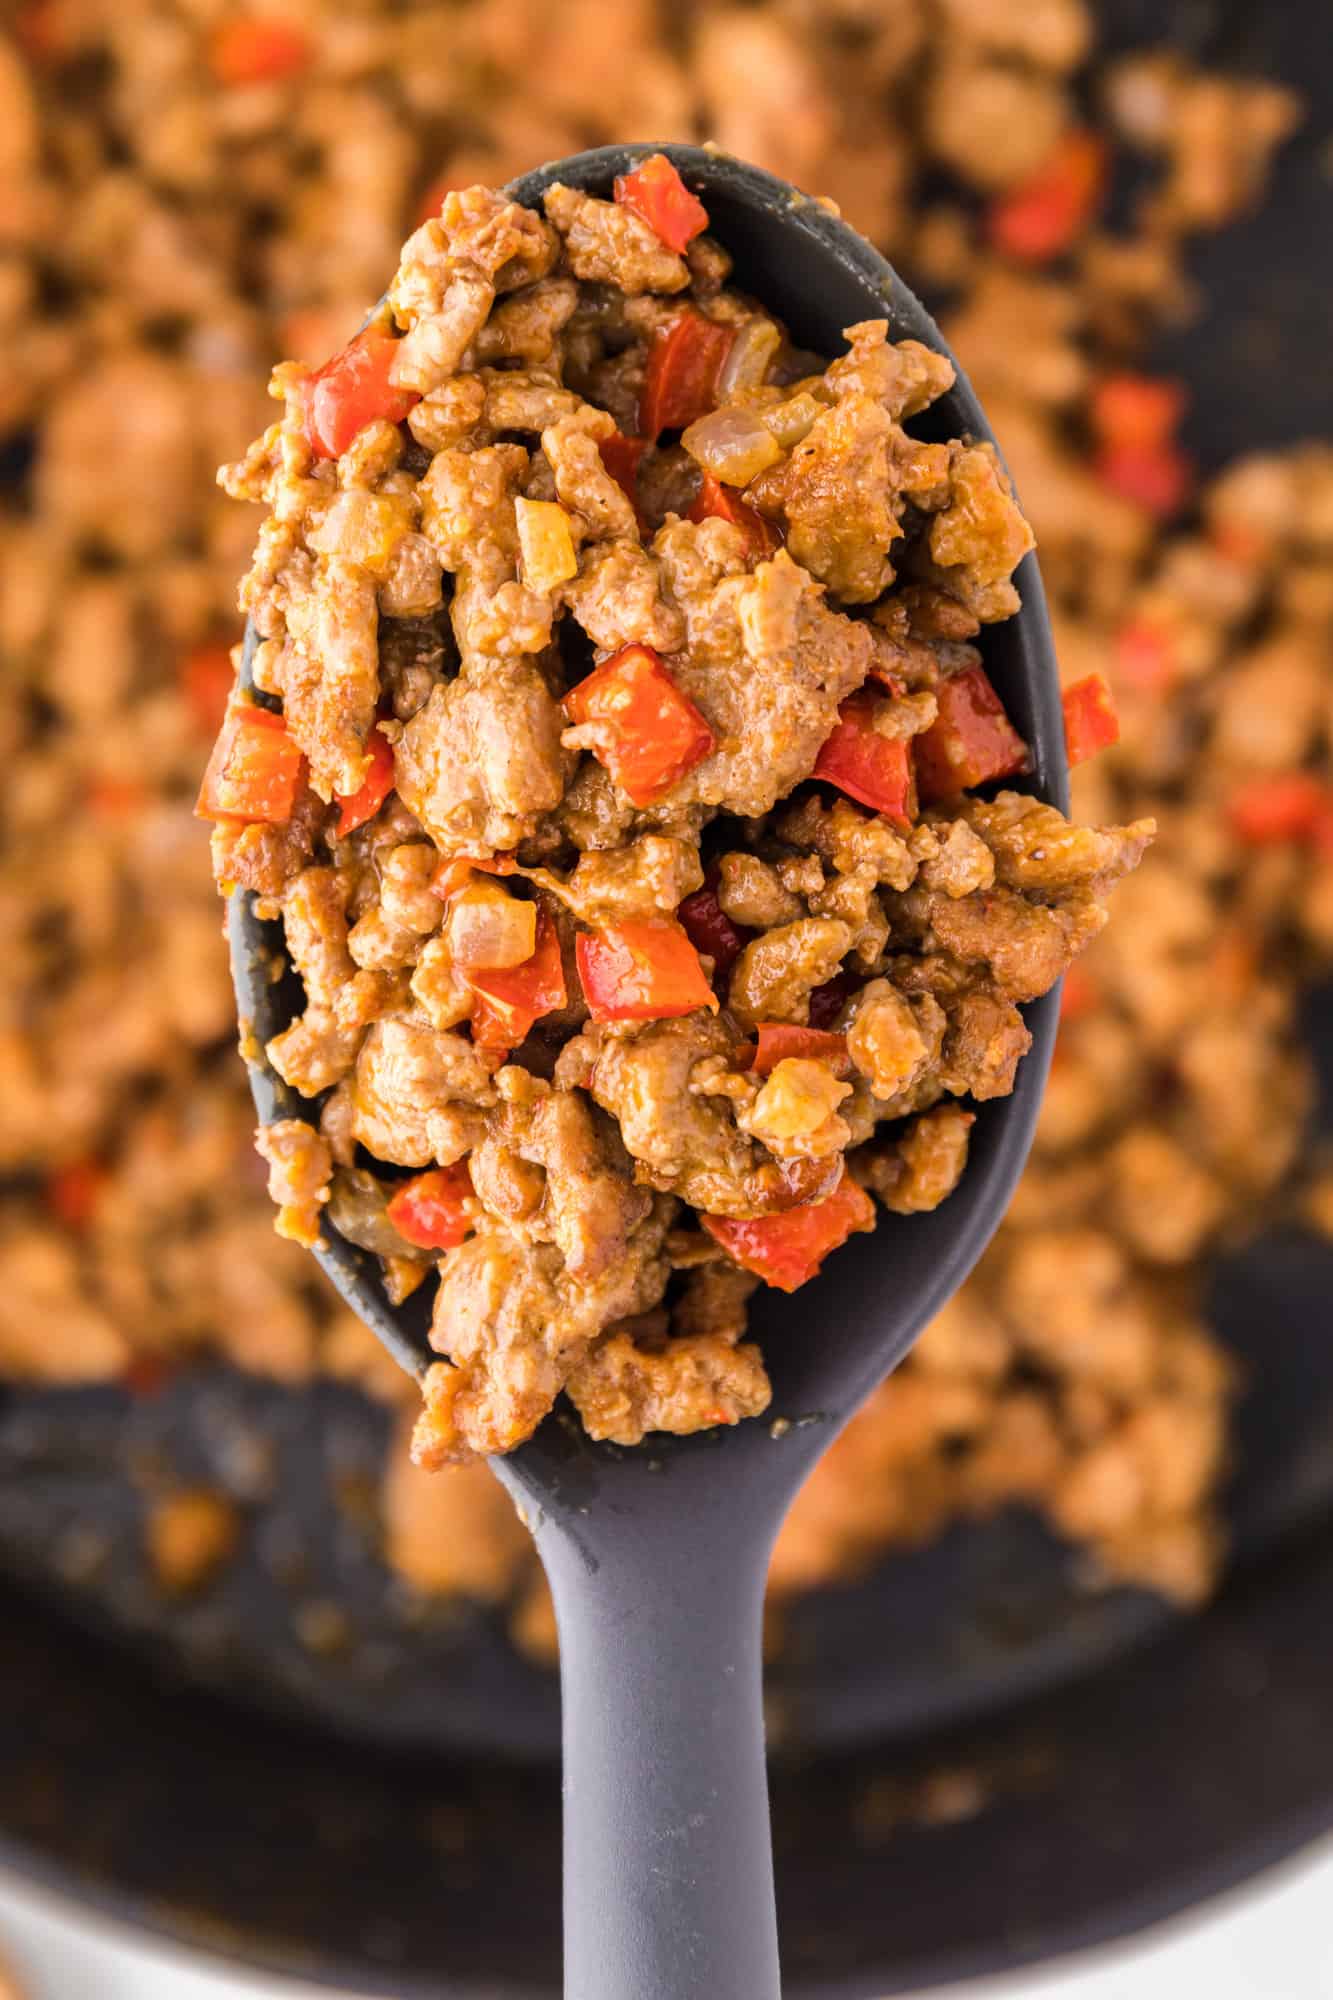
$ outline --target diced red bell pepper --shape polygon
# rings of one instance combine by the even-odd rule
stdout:
[[[678,924],[627,921],[576,937],[576,953],[579,976],[593,1021],[606,1022],[676,1018],[704,1007],[716,1012],[719,1004],[709,984],[695,947]]]
[[[718,871],[714,869],[708,871],[703,887],[682,900],[676,912],[677,918],[696,951],[711,957],[714,962],[714,977],[720,983],[725,982],[752,933],[734,924],[721,907],[716,894]]]
[[[836,785],[840,790],[904,828],[910,828],[915,815],[916,797],[912,750],[908,739],[883,736],[873,728],[873,718],[878,699],[872,691],[861,689],[841,703],[838,724],[820,750],[811,775]]]
[[[558,932],[548,909],[542,904],[538,912],[535,950],[529,959],[514,967],[465,971],[462,975],[475,996],[472,1024],[472,1040],[478,1047],[505,1051],[520,1046],[540,1018],[567,1004],[567,992]]]
[[[644,160],[633,172],[615,177],[614,200],[640,216],[669,249],[679,254],[683,253],[693,239],[708,227],[709,217],[704,205],[686,187],[673,163],[663,154],[657,153]]]
[[[203,643],[190,649],[181,660],[179,670],[181,688],[186,702],[201,732],[210,736],[216,733],[224,718],[235,678],[229,647],[221,643]]]
[[[1166,441],[1155,445],[1143,446],[1120,445],[1103,449],[1094,457],[1093,468],[1100,483],[1113,493],[1147,510],[1159,519],[1167,519],[1181,510],[1193,486],[1193,466],[1189,458],[1173,443]]]
[[[758,1029],[758,1042],[753,1068],[757,1074],[767,1075],[785,1058],[823,1060],[840,1078],[850,1072],[851,1064],[846,1035],[796,1024],[762,1023]]]
[[[1244,568],[1256,566],[1267,560],[1273,549],[1273,536],[1261,528],[1240,519],[1220,519],[1209,524],[1208,539],[1214,551],[1226,561]]]
[[[741,1267],[759,1276],[766,1284],[788,1292],[795,1291],[816,1274],[824,1258],[855,1232],[873,1229],[875,1218],[871,1197],[845,1171],[833,1193],[822,1201],[751,1219],[740,1219],[701,1215],[702,1225]]]
[[[1179,382],[1125,371],[1103,376],[1093,389],[1089,412],[1092,431],[1103,447],[1153,448],[1173,438],[1185,408],[1185,390]]]
[[[848,1000],[864,982],[853,973],[842,971],[811,992],[808,1009],[809,1023],[813,1029],[828,1029],[837,1018]]]
[[[408,1242],[422,1249],[448,1249],[459,1245],[475,1226],[466,1205],[473,1192],[469,1170],[464,1160],[446,1167],[428,1170],[403,1183],[386,1204],[387,1219]]]
[[[396,387],[389,379],[400,343],[380,327],[368,327],[359,334],[308,379],[303,392],[306,436],[317,458],[340,458],[362,429],[376,420],[401,423],[420,399],[419,394]]]
[[[1333,810],[1333,791],[1311,772],[1293,771],[1253,779],[1230,796],[1227,814],[1236,833],[1249,844],[1259,846],[1310,841],[1329,823]]]
[[[163,1355],[144,1352],[132,1358],[122,1372],[119,1381],[132,1397],[139,1399],[150,1399],[162,1394],[175,1378],[179,1370]]]
[[[646,524],[638,496],[638,477],[640,464],[644,454],[650,447],[649,440],[617,433],[599,441],[599,452],[606,470],[619,486],[634,507],[641,533]]]
[[[751,552],[759,558],[767,558],[776,551],[780,540],[777,530],[755,509],[742,500],[734,490],[728,488],[706,469],[702,475],[699,492],[688,512],[688,519],[698,523],[710,518],[723,518],[741,529]]]
[[[1062,698],[1068,763],[1073,766],[1081,763],[1120,740],[1120,725],[1110,688],[1104,676],[1094,672],[1065,689]]]
[[[144,809],[148,802],[149,794],[146,785],[134,780],[103,776],[93,780],[88,790],[87,801],[89,809],[94,816],[110,820],[124,819]]]
[[[1028,745],[1013,726],[985,670],[978,663],[942,681],[937,689],[938,715],[930,728],[914,739],[916,775],[922,801],[932,803],[997,779],[1017,775],[1028,768]]]
[[[649,350],[640,408],[640,432],[652,442],[664,431],[684,429],[716,406],[718,380],[735,336],[735,329],[687,308],[656,337]]]
[[[1163,518],[1176,513],[1187,498],[1194,478],[1191,463],[1174,439],[1185,405],[1185,391],[1178,382],[1127,372],[1105,376],[1093,391],[1089,417],[1097,448],[1093,461],[1098,478],[1113,491]]]
[[[1129,620],[1117,633],[1115,643],[1116,678],[1127,686],[1147,694],[1165,694],[1174,684],[1178,675],[1178,656],[1174,636],[1163,627],[1145,618]]]
[[[290,819],[304,772],[304,757],[298,745],[289,735],[282,715],[238,698],[228,709],[207,766],[195,810],[199,817],[214,820],[234,819],[283,823]]]
[[[372,819],[394,788],[395,780],[394,755],[392,745],[377,724],[372,730],[367,746],[371,759],[369,771],[355,794],[337,795],[341,808],[337,826],[337,836],[344,838],[358,827]]]
[[[70,1230],[80,1231],[87,1227],[95,1212],[98,1199],[108,1180],[107,1169],[97,1159],[86,1158],[72,1161],[53,1171],[45,1183],[44,1196],[47,1205],[56,1218]]]
[[[1100,1003],[1101,995],[1097,984],[1083,967],[1075,963],[1070,966],[1064,975],[1060,1001],[1060,1018],[1062,1022],[1082,1018],[1095,1011]]]
[[[288,79],[300,73],[309,63],[312,52],[310,40],[300,27],[288,20],[239,17],[220,23],[209,40],[209,63],[215,77],[223,86],[237,86]]]
[[[29,0],[29,4],[20,7],[14,19],[13,30],[18,43],[31,60],[44,63],[60,61],[68,52],[70,39],[62,8],[53,0]]]
[[[671,677],[660,655],[646,645],[630,644],[608,658],[568,693],[562,706],[575,725],[592,725],[597,733],[595,753],[633,804],[642,808],[654,803],[715,747],[715,738],[704,717]]]
[[[992,245],[1005,254],[1024,263],[1043,264],[1068,251],[1102,202],[1108,177],[1109,153],[1104,138],[1087,128],[1075,128],[1064,134],[1042,165],[1025,181],[996,200],[989,210],[987,228]]]

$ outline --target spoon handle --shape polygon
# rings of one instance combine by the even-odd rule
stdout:
[[[653,1527],[621,1538],[596,1568],[564,1537],[539,1537],[553,1589],[561,1639],[564,1778],[565,2000],[779,2000],[780,1989],[763,1722],[761,1620],[767,1546],[741,1552],[722,1525],[709,1540],[671,1530],[670,1495],[663,1495]]]

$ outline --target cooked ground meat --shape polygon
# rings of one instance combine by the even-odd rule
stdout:
[[[430,1340],[438,1352],[414,1446],[421,1464],[462,1463],[521,1444],[566,1389],[591,1435],[625,1443],[757,1415],[770,1399],[760,1352],[731,1331],[653,1332],[671,1272],[663,1238],[683,1200],[752,1273],[789,1289],[818,1268],[783,1247],[837,1191],[850,1145],[944,1097],[1009,1090],[1027,1037],[1013,1003],[1045,993],[1103,924],[1105,890],[1140,858],[1154,827],[1082,829],[1017,794],[966,800],[966,787],[1023,759],[974,648],[914,627],[897,575],[920,576],[975,629],[1018,608],[1009,575],[1033,541],[990,446],[916,443],[903,426],[951,385],[951,365],[875,321],[848,329],[846,355],[781,389],[782,329],[726,287],[723,248],[688,263],[653,227],[649,182],[633,174],[609,202],[554,185],[539,216],[481,185],[448,195],[406,244],[385,313],[319,371],[284,363],[272,380],[285,414],[222,479],[270,509],[241,598],[265,639],[263,686],[282,712],[233,694],[200,800],[208,817],[285,824],[308,786],[329,805],[309,859],[275,897],[308,1005],[268,1054],[307,1097],[336,1084],[323,1136],[296,1119],[260,1135],[283,1234],[315,1242],[335,1158],[354,1140],[382,1166],[426,1170],[386,1197],[385,1220],[440,1262]],[[912,1120],[864,1177],[900,1215],[936,1207],[964,1172],[970,1114],[941,1110]],[[414,614],[433,622],[443,588],[457,653],[406,722],[391,714],[411,603],[397,552],[415,536],[434,561]],[[611,327],[641,386],[634,439],[598,401],[598,343]],[[664,428],[678,430],[692,497],[642,492],[634,468]],[[561,810],[589,764],[610,787],[623,835],[613,846]],[[413,432],[429,458],[408,471],[404,427],[425,396],[468,412],[465,435]],[[983,691],[1001,760],[950,724],[953,673]],[[917,818],[914,756],[954,773],[955,818]],[[716,863],[718,935],[697,928],[719,816],[747,825]],[[866,685],[894,629],[912,646],[913,687]],[[546,352],[539,373],[512,356],[515,316],[529,293]],[[800,1041],[816,995],[842,981],[841,1033]],[[735,398],[721,388],[720,358],[760,334],[766,345]],[[391,666],[379,664],[377,595],[393,584]],[[948,964],[947,1005],[919,981],[933,959]],[[794,788],[815,779],[834,788],[775,817]],[[396,1247],[382,1252],[394,1287],[411,1278]],[[573,367],[561,326],[588,327]],[[501,292],[506,323],[482,342]]]
[[[235,583],[251,528],[214,490],[210,469],[263,423],[262,368],[285,353],[318,364],[357,328],[406,236],[456,188],[601,140],[706,136],[836,200],[927,296],[950,299],[948,330],[995,422],[1038,538],[1068,679],[1105,670],[1122,711],[1122,748],[1078,776],[1083,819],[1161,818],[1165,834],[1068,987],[1066,1018],[1033,1162],[1008,1224],[982,1269],[823,1463],[782,1537],[774,1588],[814,1583],[1011,1497],[1049,1510],[1098,1442],[1151,1402],[1187,1429],[1196,1403],[1220,1433],[1235,1389],[1193,1308],[1210,1245],[1245,1232],[1297,1157],[1310,1084],[1294,1026],[1298,990],[1333,954],[1333,882],[1317,832],[1329,784],[1330,463],[1323,448],[1246,459],[1191,498],[1167,443],[1149,457],[1175,484],[1135,488],[1095,424],[1110,395],[1167,390],[1136,373],[1145,337],[1189,308],[1179,255],[1189,233],[1259,199],[1273,149],[1298,112],[1290,93],[1154,50],[1081,69],[1097,27],[1082,0],[1017,10],[973,0],[877,9],[776,0],[695,10],[491,0],[467,16],[308,0],[277,71],[247,15],[139,0],[120,10],[29,0],[0,41],[6,212],[0,429],[7,441],[1,627],[11,748],[0,878],[10,956],[0,1049],[5,1091],[0,1369],[13,1380],[148,1379],[207,1350],[294,1382],[322,1369],[397,1402],[411,1386],[298,1252],[269,1230],[203,849],[187,808],[230,675]],[[435,388],[410,413],[403,464],[466,443],[502,361],[540,372],[563,336],[567,381],[634,424],[642,346],[598,299],[574,318],[573,282],[551,275],[499,296],[476,340],[477,372]],[[1010,1290],[1011,1252],[1082,1220],[1126,1250],[1139,1287],[1139,1367],[1114,1394],[1086,1378],[1083,1350],[1026,1344]],[[1119,1482],[1120,1513],[1061,1510],[1104,1567],[1186,1599],[1207,1591],[1222,1550],[1207,1473],[1184,1502],[1149,1479]],[[443,579],[435,549],[417,527],[402,534],[378,591],[379,674],[395,720],[408,723],[459,665],[449,620],[424,608]],[[798,793],[796,845],[845,877],[872,866],[876,887],[946,892],[967,876],[821,788]],[[565,599],[598,646],[616,643],[593,603],[618,605],[624,635],[671,654],[683,634],[641,546],[588,541]],[[590,755],[567,784],[549,850],[563,882],[647,832]],[[314,858],[326,802],[306,787],[286,824],[215,830],[223,874],[276,900]],[[955,1000],[932,973],[959,1075],[1002,1080],[1024,1034],[1013,1004],[984,989]],[[927,639],[968,645],[977,629],[965,608],[914,576],[889,595],[912,619],[874,627],[888,672],[915,689]],[[995,122],[982,159],[937,77],[965,74],[978,104],[999,70],[1037,115]],[[1130,222],[1097,216],[1109,141],[1149,156]],[[662,449],[640,462],[656,516],[691,502],[687,454]],[[552,1628],[517,1539],[518,1634],[550,1651]],[[411,984],[435,1028],[458,1028],[445,972],[431,985],[426,942]],[[478,1477],[460,1472],[453,1544],[492,1532]],[[696,849],[699,808],[651,818]],[[722,281],[696,240],[687,256],[699,294]],[[1022,179],[1041,130],[1062,134],[1030,185]],[[455,1474],[416,1486],[445,1509]],[[1100,133],[1080,124],[1090,102],[1110,115]],[[1277,696],[1276,648],[1293,683]]]

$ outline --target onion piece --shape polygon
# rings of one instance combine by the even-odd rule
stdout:
[[[761,413],[763,421],[783,448],[790,449],[803,441],[828,406],[808,391],[802,391],[764,407]]]
[[[348,488],[337,493],[307,535],[309,546],[321,554],[342,557],[368,570],[377,581],[384,582],[389,576],[399,544],[414,528],[412,503],[403,495],[371,492],[361,488]]]
[[[564,508],[556,502],[536,501],[520,496],[514,502],[524,581],[532,590],[549,591],[578,574],[578,560],[572,537],[570,519]]]
[[[446,924],[448,949],[454,965],[462,972],[481,969],[496,970],[517,966],[531,958],[536,948],[537,906],[514,897],[496,882],[474,881],[451,898]]]
[[[757,314],[740,325],[718,379],[718,402],[725,402],[741,391],[764,385],[771,365],[781,344],[781,331],[775,322]]]
[[[731,405],[710,412],[685,429],[681,442],[692,458],[722,483],[741,488],[781,458],[781,446],[761,417],[749,408]]]
[[[387,1203],[394,1190],[369,1172],[358,1168],[339,1168],[333,1175],[326,1214],[333,1226],[350,1242],[382,1256],[401,1258],[421,1255],[399,1232],[386,1215]]]

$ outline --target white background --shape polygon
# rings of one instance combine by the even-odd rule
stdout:
[[[950,1989],[933,2000],[1333,2000],[1333,1841],[1211,1906],[1203,1915],[1177,1921],[1131,1943],[1061,1964],[1056,1970]],[[317,1988],[234,1977],[205,1961],[142,1945],[132,1935],[86,1919],[56,1902],[0,1876],[0,1934],[28,1990],[26,2000],[291,2000],[312,2000]]]

